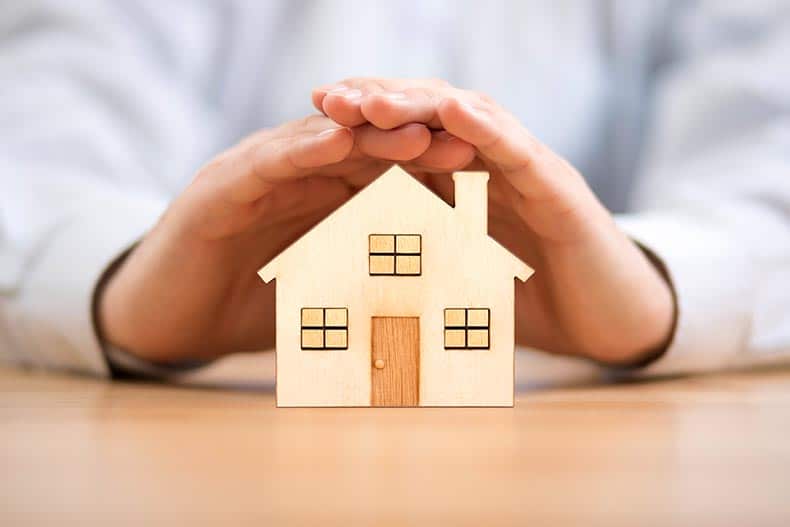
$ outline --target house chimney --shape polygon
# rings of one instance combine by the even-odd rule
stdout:
[[[455,191],[455,212],[472,231],[487,234],[488,230],[487,197],[487,185],[490,175],[486,172],[454,172],[453,176]]]

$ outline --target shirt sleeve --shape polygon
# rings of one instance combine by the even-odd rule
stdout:
[[[678,312],[676,331],[668,350],[661,357],[636,373],[641,375],[685,373],[788,361],[790,357],[790,146],[790,91],[786,88],[790,73],[790,17],[726,3],[704,3],[684,10],[674,22],[670,40],[670,58],[658,71],[650,137],[635,203],[635,212],[617,217],[622,229],[661,259],[676,293]]]
[[[178,34],[177,24],[189,25],[164,5],[157,15],[124,8],[124,4],[85,0],[77,10],[70,3],[33,0],[11,3],[0,8],[0,151],[0,361],[100,375],[109,374],[93,323],[93,292],[106,267],[154,225],[171,197],[209,149],[212,114],[199,96],[201,67],[176,53],[165,36]],[[202,41],[210,41],[210,32],[204,31]]]

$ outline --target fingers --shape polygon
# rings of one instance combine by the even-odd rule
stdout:
[[[216,190],[232,202],[241,203],[254,201],[261,197],[279,182],[309,175],[320,167],[340,162],[350,154],[354,145],[353,131],[340,126],[324,116],[313,116],[271,130],[255,134],[215,159],[201,170],[197,179],[209,178],[217,184]]]
[[[406,162],[423,156],[432,147],[432,134],[424,125],[413,123],[391,130],[381,130],[369,124],[352,129],[341,127],[325,116],[312,116],[305,119],[285,124],[275,129],[256,133],[223,154],[201,170],[198,179],[210,177],[216,186],[215,191],[235,203],[251,202],[260,198],[275,186],[291,180],[317,174],[346,177],[352,172],[364,172],[369,165],[379,166],[383,161]],[[445,147],[425,157],[427,163],[452,164],[454,159],[465,156]]]
[[[430,146],[419,156],[409,162],[405,167],[408,169],[413,167],[418,170],[432,172],[451,172],[464,169],[470,165],[476,156],[475,147],[445,131],[434,131],[431,135]]]
[[[497,197],[497,202],[515,211],[534,231],[547,238],[570,239],[573,233],[582,232],[588,223],[581,211],[598,214],[603,210],[581,175],[574,167],[539,141],[513,116],[485,95],[455,88],[442,81],[374,79],[345,79],[341,84],[317,89],[313,94],[313,102],[326,116],[342,124],[351,124],[360,128],[366,123],[382,131],[400,129],[417,122],[433,130],[430,145],[422,154],[404,164],[406,168],[412,167],[424,178],[436,173],[480,166],[509,184]]]
[[[321,104],[318,109],[328,116],[331,115],[333,120],[341,125],[351,127],[361,125],[367,121],[361,112],[360,103],[363,95],[362,91],[355,89],[347,89],[340,91],[326,94],[322,99]]]
[[[358,155],[372,158],[399,162],[407,168],[432,172],[446,172],[463,169],[471,163],[476,154],[474,147],[444,131],[430,131],[422,124],[413,123],[391,130],[382,130],[370,124],[354,128],[355,146]]]
[[[471,143],[486,157],[497,164],[502,170],[515,170],[527,164],[532,156],[536,154],[539,147],[538,143],[519,123],[504,112],[487,105],[474,105],[451,97],[438,103],[437,113],[445,129],[450,133]]]
[[[515,118],[484,95],[475,92],[460,90],[440,81],[426,80],[346,79],[342,84],[316,90],[314,94],[314,102],[320,105],[327,116],[341,123],[364,120],[381,129],[392,129],[416,122],[426,124],[429,128],[442,129],[475,148],[480,154],[503,172],[511,181],[515,189],[524,197],[543,198],[550,192],[557,193],[557,183],[564,175],[577,176],[574,169],[541,143]],[[448,160],[436,140],[417,162],[436,167]],[[334,93],[353,93],[353,105],[337,104]]]
[[[391,129],[415,122],[423,123],[432,128],[441,128],[475,146],[483,154],[506,170],[521,167],[528,163],[531,156],[541,153],[542,145],[514,118],[485,95],[455,88],[440,80],[401,80],[353,78],[338,84],[316,89],[313,94],[314,103],[329,117],[341,124],[368,122],[381,129]]]
[[[364,95],[374,94],[388,89],[376,79],[361,78],[345,81],[340,84],[332,85],[316,89],[312,93],[313,102],[317,109],[340,124],[351,127],[363,124],[368,120],[362,115],[360,103]],[[390,86],[397,81],[387,81]]]
[[[438,101],[442,99],[440,94],[420,89],[410,89],[402,91],[382,91],[365,95],[359,102],[359,110],[361,114],[368,122],[382,129],[390,129],[412,122],[423,123],[432,128],[442,128],[436,112]],[[332,108],[327,109],[328,117],[333,117]]]
[[[506,170],[523,166],[542,146],[517,120],[482,94],[455,88],[441,81],[431,80],[405,80],[363,79],[346,79],[342,84],[316,89],[313,94],[314,100],[326,115],[340,124],[356,126],[363,122],[368,122],[381,129],[386,130],[403,126],[409,123],[424,123],[430,128],[447,130],[451,134],[475,146],[482,153]]]
[[[441,103],[437,111],[447,131],[473,144],[483,157],[491,161],[508,179],[516,190],[527,198],[542,199],[557,198],[570,188],[567,183],[582,183],[583,179],[573,166],[537,139],[511,115],[503,110],[488,104],[477,107],[452,99],[447,99]]]
[[[439,124],[435,119],[436,97],[462,93],[442,80],[359,78],[351,78],[339,83],[316,88],[312,93],[312,100],[315,108],[344,126],[357,126],[365,122],[369,122],[383,129],[392,129],[411,122],[420,122],[432,127],[438,128]]]
[[[343,97],[352,101],[360,98],[363,93],[369,93],[387,90],[398,81],[392,80],[386,80],[382,81],[387,85],[381,83],[378,79],[364,78],[347,79],[339,83],[327,85],[315,88],[312,92],[312,101],[314,106],[319,112],[323,112],[324,101],[328,97]]]
[[[316,88],[311,95],[315,107],[340,124],[356,127],[356,134],[361,128],[361,123],[368,123],[381,130],[394,130],[415,123],[422,123],[431,128],[443,128],[437,113],[438,104],[445,98],[453,96],[468,98],[467,92],[459,90],[440,80],[359,78],[350,78],[340,83]],[[419,170],[436,171],[460,170],[468,165],[474,158],[475,154],[473,146],[446,133],[434,132],[429,146],[425,152],[407,165]],[[402,161],[412,158],[405,155],[397,157],[389,154],[384,158]],[[380,155],[380,151],[367,150],[368,155]]]
[[[423,154],[431,144],[431,133],[424,125],[413,123],[393,130],[382,130],[370,125],[365,125],[354,130],[356,146],[362,154],[374,158],[396,161],[405,161],[414,159]]]

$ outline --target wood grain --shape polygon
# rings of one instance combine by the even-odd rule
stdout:
[[[410,407],[419,405],[419,319],[415,317],[373,317],[371,321],[372,357],[372,364],[379,360],[383,361],[383,368],[372,367],[371,372],[371,406],[391,406]]]
[[[157,525],[316,526],[328,527],[410,525],[497,526],[743,526],[790,526],[790,371],[744,373],[608,386],[581,386],[541,391],[518,391],[516,408],[338,409],[277,409],[274,403],[274,356],[268,354],[228,359],[191,378],[186,387],[106,381],[0,369],[0,526],[77,525],[82,527]],[[519,359],[519,385],[530,375]]]

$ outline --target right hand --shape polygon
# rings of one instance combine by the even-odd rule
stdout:
[[[536,269],[536,277],[516,286],[515,302],[517,343],[546,351],[584,356],[606,364],[630,366],[652,360],[666,349],[671,338],[676,313],[671,286],[656,264],[622,231],[576,169],[540,141],[507,110],[483,94],[457,88],[443,81],[412,79],[350,78],[340,84],[314,90],[313,105],[334,121],[350,127],[369,123],[385,131],[412,123],[426,124],[433,130],[442,130],[475,147],[477,156],[467,169],[485,170],[490,174],[488,230],[494,238]],[[417,169],[413,174],[450,202],[454,192],[450,175]]]
[[[466,166],[474,156],[473,147],[442,132],[432,132],[423,124],[409,124],[387,132],[368,125],[349,128],[341,127],[326,117],[318,115],[254,134],[208,163],[98,292],[98,326],[104,341],[152,362],[165,363],[197,359],[209,359],[232,352],[264,349],[274,346],[274,284],[265,285],[257,275],[257,270],[396,161],[408,168],[410,161],[445,173]]]

